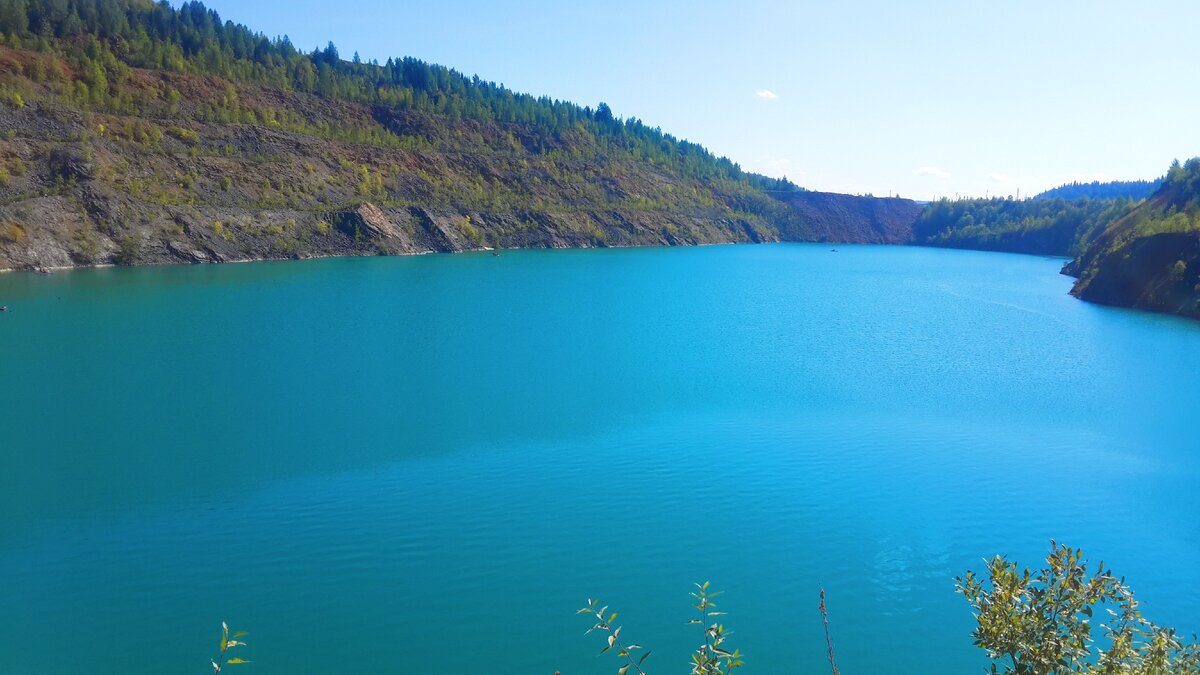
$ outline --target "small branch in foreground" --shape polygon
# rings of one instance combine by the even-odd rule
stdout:
[[[231,648],[245,646],[246,643],[238,640],[248,634],[242,630],[235,633],[230,638],[230,632],[226,622],[222,622],[222,626],[221,637],[219,645],[219,653],[217,657],[211,661],[215,675],[219,675],[226,665],[237,665],[250,663],[250,661],[238,657],[228,658],[227,653]]]
[[[598,600],[588,599],[588,606],[578,610],[578,613],[594,615],[598,621],[587,632],[601,630],[608,634],[607,645],[601,650],[600,655],[616,647],[618,656],[626,658],[628,662],[618,669],[618,675],[626,675],[631,669],[639,675],[646,675],[640,666],[652,652],[646,650],[639,658],[635,659],[632,652],[643,648],[637,644],[623,645],[620,640],[621,627],[613,627],[612,623],[618,615],[615,611],[605,618],[606,606],[601,607]]]

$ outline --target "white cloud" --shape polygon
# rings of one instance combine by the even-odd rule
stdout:
[[[950,173],[939,168],[930,166],[924,166],[913,170],[913,174],[916,176],[920,176],[933,177],[939,179],[948,179],[951,175]]]
[[[780,97],[774,92],[768,89],[760,89],[755,92],[755,95],[759,98],[769,100],[774,100]]]
[[[1011,177],[1006,174],[995,172],[990,174],[990,179],[995,182],[1001,183],[1005,183],[1011,181]]]

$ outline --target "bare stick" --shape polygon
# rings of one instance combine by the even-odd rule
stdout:
[[[831,665],[832,675],[841,675],[836,665],[829,627],[829,623],[825,600],[825,592],[823,588],[820,588],[820,602],[819,609],[823,620],[828,653],[828,658]]]

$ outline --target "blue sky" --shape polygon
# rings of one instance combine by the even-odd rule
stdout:
[[[1154,178],[1164,173],[1172,159],[1200,155],[1200,80],[1196,39],[1200,6],[1195,0],[950,2],[651,1],[613,0],[597,3],[558,0],[401,2],[378,0],[206,0],[221,15],[272,36],[285,34],[306,50],[332,40],[346,59],[357,50],[365,60],[411,55],[528,92],[592,105],[605,100],[619,116],[634,116],[733,159],[749,170],[788,177],[811,189],[915,197],[1031,193],[1071,180]]]

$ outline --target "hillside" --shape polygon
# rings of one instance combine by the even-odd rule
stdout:
[[[1084,249],[1090,241],[1110,223],[1131,211],[1137,203],[1127,198],[1066,200],[1061,198],[1037,199],[1019,201],[1008,198],[940,200],[929,205],[921,212],[913,227],[914,242],[922,245],[1000,251],[1059,256],[1075,255]]]
[[[410,58],[379,64],[342,60],[333,44],[308,54],[223,19],[196,1],[175,8],[142,0],[79,3],[48,0],[0,0],[0,268],[222,261],[268,258],[416,253],[486,248],[663,245],[750,241],[907,242],[919,207],[913,202],[808,193],[789,183],[744,172],[736,164],[636,120],[616,118],[605,104],[589,107],[516,93],[495,84]]]
[[[782,239],[790,241],[816,241],[899,244],[912,243],[914,222],[924,207],[910,200],[898,198],[880,198],[796,190],[772,195],[788,207],[773,221]]]
[[[1147,309],[1200,318],[1200,158],[1192,158],[1184,164],[1174,163],[1159,189],[1145,202],[1108,226],[1084,252],[1063,270],[1079,278],[1071,293],[1085,300],[1107,304]]]

